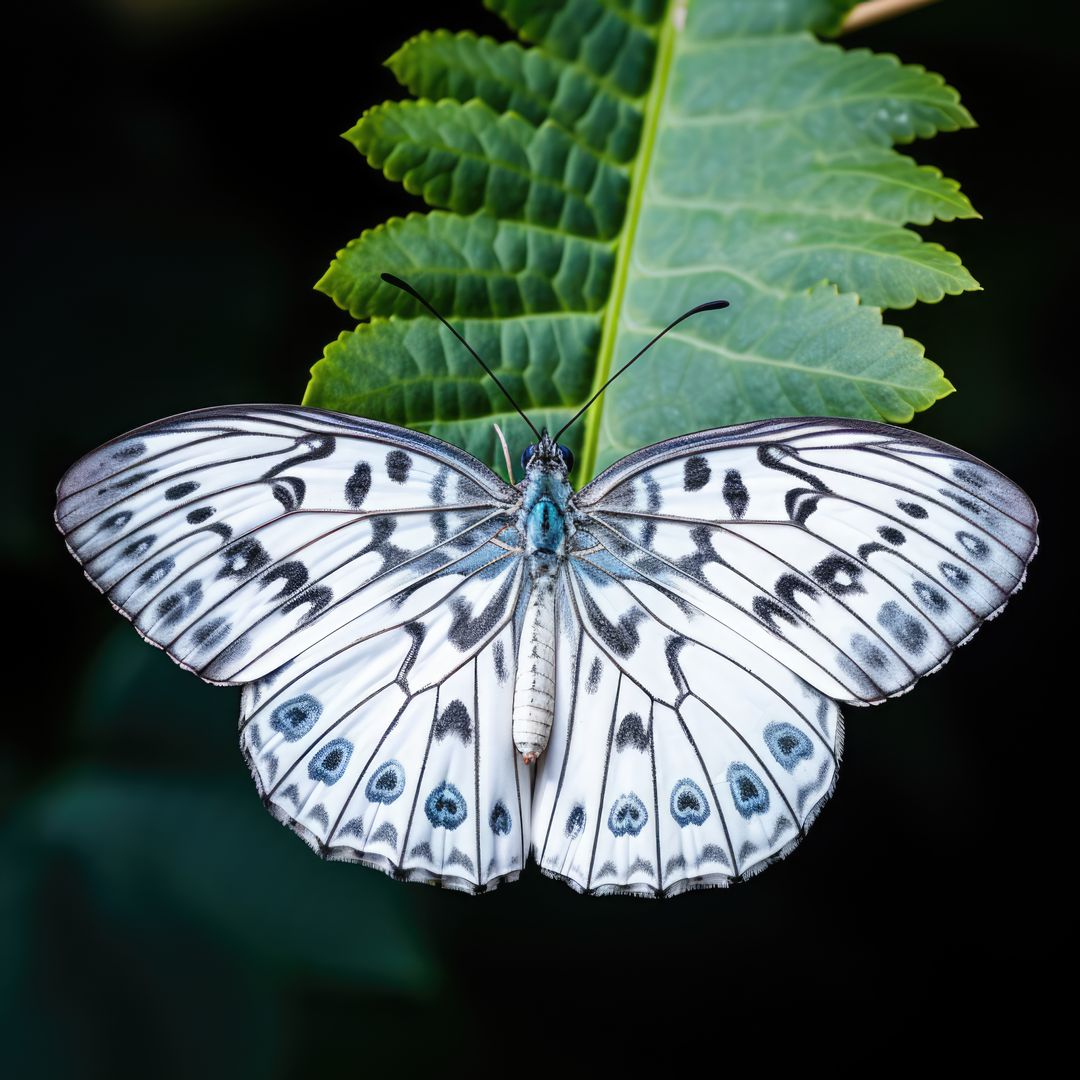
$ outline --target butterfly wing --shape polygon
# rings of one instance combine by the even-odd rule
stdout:
[[[534,842],[541,867],[588,891],[672,892],[753,874],[796,844],[834,784],[843,735],[838,703],[871,704],[901,692],[939,666],[1019,589],[1036,546],[1035,510],[1023,492],[999,473],[958,450],[905,429],[835,418],[768,421],[693,435],[646,448],[618,462],[575,496],[578,530],[563,584],[564,607],[581,644],[580,661],[558,703],[551,749],[536,778]],[[602,784],[574,786],[584,754],[604,761]],[[581,712],[591,686],[598,702]]]
[[[513,629],[524,577],[512,510],[517,493],[471,456],[436,439],[390,425],[304,408],[256,406],[201,410],[140,428],[83,458],[61,480],[56,518],[70,549],[89,577],[146,638],[209,682],[243,685],[241,745],[266,805],[325,856],[364,861],[399,876],[433,879],[474,892],[520,872],[528,839],[528,776],[515,760],[510,732],[514,656]]]

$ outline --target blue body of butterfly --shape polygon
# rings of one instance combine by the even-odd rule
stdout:
[[[526,551],[531,561],[533,556],[563,557],[568,530],[572,525],[567,519],[568,502],[573,491],[567,479],[567,450],[555,444],[545,432],[540,443],[530,447],[523,455],[526,471],[525,490],[521,513],[522,519],[521,528],[526,540]]]

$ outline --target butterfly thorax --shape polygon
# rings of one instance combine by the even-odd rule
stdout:
[[[555,607],[557,573],[565,558],[567,541],[574,528],[566,509],[572,490],[567,480],[566,469],[558,455],[548,452],[546,435],[527,467],[519,526],[525,545],[526,563],[531,583],[519,645],[513,719],[514,743],[526,762],[534,761],[546,747],[554,716]]]
[[[572,489],[567,481],[565,470],[561,465],[538,462],[530,465],[525,482],[525,491],[519,524],[520,531],[525,540],[525,547],[530,573],[534,580],[539,576],[554,574],[565,555],[566,542],[573,527],[565,512]]]

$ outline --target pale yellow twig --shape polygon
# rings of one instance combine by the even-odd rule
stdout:
[[[507,443],[499,425],[496,423],[493,425],[500,443],[501,443],[506,464],[509,482],[512,486],[514,484],[513,475],[513,471],[511,463],[511,458]]]
[[[938,0],[868,0],[853,7],[843,22],[840,34],[852,32],[885,20],[899,16],[917,8],[936,2]]]

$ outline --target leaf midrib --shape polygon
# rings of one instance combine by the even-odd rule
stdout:
[[[644,109],[640,150],[635,160],[628,197],[626,222],[618,240],[615,271],[608,301],[604,308],[604,325],[590,397],[604,385],[610,372],[636,232],[642,207],[645,185],[648,179],[676,43],[677,17],[682,8],[677,0],[665,15],[658,42],[656,66]],[[594,476],[603,406],[602,400],[594,411],[584,416],[585,433],[583,440],[578,475],[590,481]]]

